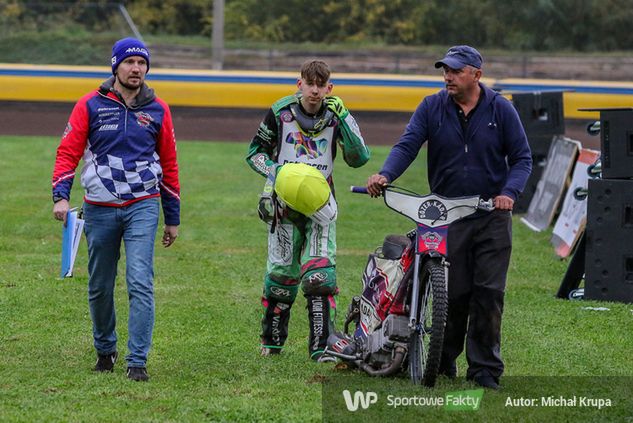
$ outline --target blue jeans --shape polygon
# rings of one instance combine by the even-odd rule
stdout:
[[[88,265],[89,277],[89,303],[93,326],[94,345],[98,353],[104,355],[116,351],[117,336],[115,330],[116,323],[114,301],[114,289],[121,244],[123,239],[126,253],[126,279],[129,301],[128,342],[128,353],[126,360],[129,367],[144,367],[151,344],[154,321],[153,266],[154,246],[159,214],[159,202],[156,197],[134,203],[126,207],[112,207],[100,206],[84,203],[85,232],[88,245],[89,261]]]

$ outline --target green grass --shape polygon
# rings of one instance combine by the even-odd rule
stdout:
[[[59,279],[61,227],[51,214],[50,179],[58,139],[53,138],[1,137],[0,142],[0,171],[3,197],[0,206],[0,421],[113,421],[321,421],[322,382],[347,381],[362,387],[378,382],[360,374],[336,370],[330,365],[317,365],[307,360],[307,320],[302,297],[295,304],[288,344],[283,356],[266,359],[258,357],[259,301],[266,254],[266,230],[256,217],[255,207],[263,182],[243,161],[246,144],[179,142],[182,195],[182,223],[178,242],[168,250],[156,246],[156,322],[153,348],[147,365],[152,379],[146,384],[126,381],[122,359],[113,374],[95,374],[90,371],[94,358],[87,300],[86,243],[82,241],[73,279]],[[503,350],[507,376],[631,376],[633,306],[618,303],[570,302],[553,298],[567,265],[557,260],[549,243],[550,233],[533,233],[516,220],[514,227],[514,252],[508,280],[503,335]],[[338,159],[335,174],[340,210],[338,237],[339,323],[351,296],[359,292],[360,274],[369,252],[382,242],[384,234],[404,232],[412,227],[406,219],[388,211],[380,201],[347,193],[348,184],[361,184],[379,168],[389,149],[375,146],[372,162],[362,169],[349,169]],[[504,393],[487,393],[479,413],[450,413],[450,420],[493,421],[501,414],[485,404],[486,398],[504,399],[507,395],[521,396],[522,384],[509,382]],[[127,298],[121,262],[116,294],[118,320],[119,350],[125,355],[127,335]],[[423,161],[419,159],[398,183],[422,193],[426,188]],[[473,389],[470,383],[441,379],[437,391],[419,390],[424,393]],[[393,390],[410,388],[405,377],[378,381],[382,387]],[[77,179],[71,203],[79,206],[82,192]],[[584,306],[607,306],[607,312],[583,310]],[[557,421],[561,409],[552,408],[548,420]],[[439,412],[438,420],[448,416]],[[466,369],[463,358],[459,368]]]
[[[110,56],[113,43],[124,36],[120,33],[90,33],[83,30],[73,31],[59,29],[43,32],[26,31],[0,36],[0,62],[7,63],[51,64],[72,65],[86,65],[103,66],[107,64]]]
[[[127,28],[112,27],[108,31],[94,30],[87,30],[78,25],[65,26],[61,27],[13,30],[2,31],[0,26],[0,63],[18,63],[104,66],[110,54],[112,45],[116,40],[130,35]],[[238,40],[226,39],[225,46],[229,55],[232,50],[256,50],[263,52],[273,50],[291,54],[297,52],[301,53],[312,52],[336,54],[343,54],[361,51],[375,52],[384,56],[405,55],[418,55],[422,53],[435,57],[440,57],[446,52],[446,45],[390,45],[375,41],[355,41],[335,43],[316,43],[312,42],[294,43],[280,43],[261,41]],[[573,56],[597,59],[604,57],[618,57],[629,55],[630,51],[582,52],[567,50],[545,51],[507,50],[496,48],[487,48],[486,53],[490,55],[506,56],[520,60],[526,56],[548,57]],[[154,45],[171,45],[173,50],[179,47],[197,47],[206,49],[209,59],[211,55],[210,39],[206,36],[184,36],[165,34],[154,34],[144,33],[143,37],[150,47]]]

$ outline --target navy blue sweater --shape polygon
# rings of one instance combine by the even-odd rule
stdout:
[[[398,143],[393,147],[380,172],[391,182],[398,178],[415,159],[422,145],[428,140],[428,157],[427,162],[431,192],[448,197],[457,197],[471,195],[480,195],[485,198],[492,198],[498,195],[507,195],[515,200],[523,189],[531,172],[532,160],[527,138],[517,112],[509,101],[484,85],[480,84],[483,92],[481,102],[470,116],[467,131],[463,133],[455,104],[445,90],[424,98],[414,113]]]

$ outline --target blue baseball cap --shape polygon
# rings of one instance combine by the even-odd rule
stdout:
[[[481,54],[474,48],[466,45],[458,45],[450,48],[443,59],[435,63],[435,68],[439,68],[445,65],[452,69],[461,69],[468,65],[472,66],[478,69],[481,68],[483,61]]]

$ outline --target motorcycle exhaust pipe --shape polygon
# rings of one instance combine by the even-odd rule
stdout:
[[[390,376],[394,374],[399,371],[403,362],[406,352],[406,350],[402,347],[396,347],[394,357],[390,365],[386,368],[377,370],[370,366],[369,364],[359,360],[356,362],[357,366],[363,370],[371,376],[382,377],[386,376]]]

